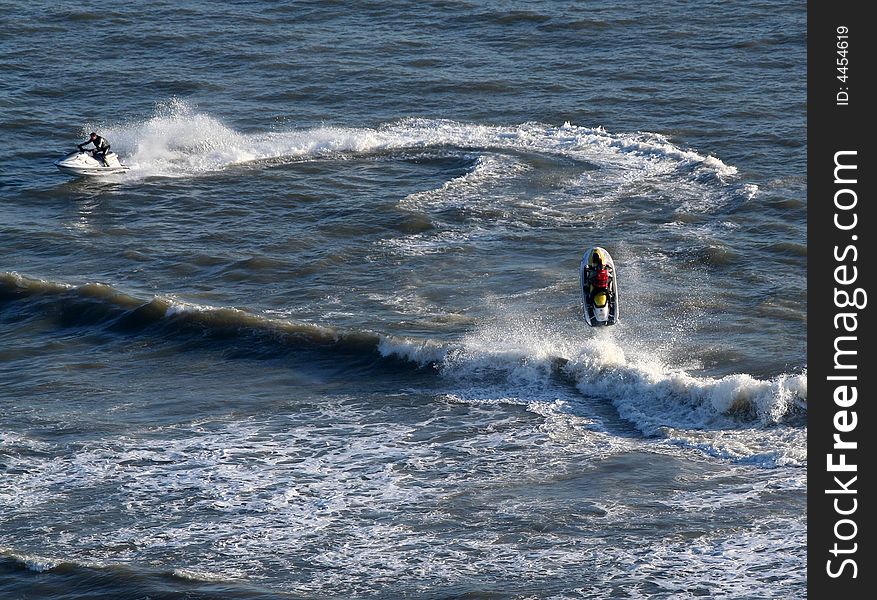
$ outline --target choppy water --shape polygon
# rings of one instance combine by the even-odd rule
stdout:
[[[0,2],[6,32],[0,39],[0,129],[6,139],[0,162],[0,596],[86,598],[569,598],[802,597],[806,594],[805,7],[804,3],[564,2],[417,3],[303,2],[77,4],[35,3]],[[577,267],[583,251],[596,244],[609,249],[619,270],[621,323],[593,330],[580,319]],[[93,129],[106,136],[131,171],[115,179],[84,181],[60,175],[50,163]]]

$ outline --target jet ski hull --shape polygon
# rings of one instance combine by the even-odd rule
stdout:
[[[613,325],[618,322],[619,314],[619,308],[617,282],[617,275],[613,259],[607,251],[600,247],[593,247],[584,253],[580,266],[580,286],[582,298],[582,310],[585,321],[592,327]],[[609,272],[609,284],[605,291],[607,297],[602,306],[598,306],[600,298],[598,291],[594,289],[589,282],[589,277],[595,257],[595,252],[601,257]]]
[[[93,157],[89,151],[75,151],[54,162],[55,166],[63,173],[74,176],[82,177],[103,176],[118,174],[128,171],[129,167],[121,164],[116,154],[111,152],[107,153],[106,158],[108,166]]]

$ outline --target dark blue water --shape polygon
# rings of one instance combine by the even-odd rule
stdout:
[[[515,3],[239,2],[225,5],[184,2],[125,5],[0,2],[0,129],[7,142],[0,151],[0,596],[15,598],[789,598],[806,596],[805,4],[799,3]],[[620,321],[615,327],[592,329],[582,321],[578,273],[582,253],[593,245],[608,249],[618,270]],[[106,137],[130,171],[114,177],[77,180],[51,165],[92,130]]]

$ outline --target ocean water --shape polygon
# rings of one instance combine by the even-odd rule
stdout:
[[[0,150],[0,598],[224,598],[800,598],[806,596],[806,5],[801,2],[407,2],[34,2],[0,2],[0,130],[7,141]],[[583,252],[595,244],[610,250],[618,270],[620,323],[592,330],[582,321],[577,268]],[[82,180],[60,174],[51,163],[94,130],[105,136],[131,171],[113,178]]]

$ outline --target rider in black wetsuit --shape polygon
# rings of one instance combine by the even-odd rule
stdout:
[[[86,150],[82,147],[92,142],[94,148],[91,155],[95,158],[101,160],[104,166],[109,166],[109,165],[106,159],[106,155],[110,148],[110,144],[105,139],[93,132],[90,135],[90,139],[83,143],[78,145],[79,149],[83,151]]]

